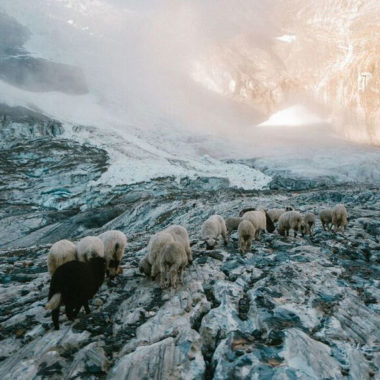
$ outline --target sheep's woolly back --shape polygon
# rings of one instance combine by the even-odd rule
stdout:
[[[332,211],[332,222],[335,226],[336,228],[342,226],[340,227],[345,227],[347,224],[347,220],[348,216],[347,211],[344,205],[343,204],[339,204],[335,206]]]
[[[331,222],[332,220],[332,209],[324,209],[319,213],[320,219],[321,221],[326,223],[327,222]]]
[[[103,233],[98,236],[102,241],[104,245],[104,256],[106,260],[106,271],[109,276],[113,277],[117,275],[120,262],[124,254],[124,252],[127,242],[127,238],[123,232],[115,230],[111,230]]]
[[[76,246],[77,256],[78,260],[82,262],[88,262],[91,258],[100,257],[104,257],[104,245],[101,239],[97,237],[93,236],[88,236],[83,238],[78,242]]]
[[[307,212],[304,218],[305,225],[306,224],[310,226],[310,227],[314,225],[315,225],[316,219],[314,214],[309,212],[308,214]]]
[[[302,215],[297,211],[288,211],[281,215],[279,222],[278,230],[280,231],[292,229],[298,229],[301,227],[302,221]]]
[[[182,245],[186,252],[188,259],[189,262],[192,262],[193,258],[191,249],[189,236],[187,230],[183,226],[177,225],[171,225],[162,232],[166,232],[172,235],[173,239],[178,243]]]
[[[279,220],[280,216],[286,212],[286,209],[279,208],[275,208],[273,209],[269,209],[267,213],[273,222],[277,222]]]
[[[344,205],[342,204],[337,204],[332,210],[332,218],[339,219],[347,219],[347,211]]]
[[[111,230],[103,233],[98,236],[102,241],[104,245],[104,256],[107,260],[107,257],[111,258],[112,257],[120,261],[123,256],[125,248],[127,244],[127,239],[126,235],[122,232],[117,230]]]
[[[238,229],[238,227],[240,223],[243,219],[242,217],[230,217],[225,220],[226,227],[228,232],[230,233],[233,231],[239,230]]]
[[[202,238],[205,240],[212,238],[213,239],[217,239],[219,235],[226,231],[226,227],[224,219],[219,215],[212,215],[203,223],[201,231]]]
[[[248,207],[250,208],[245,208],[240,211],[239,213],[239,217],[243,217],[243,215],[249,211],[253,211],[258,210],[254,207]]]
[[[173,241],[173,242],[166,244],[159,254],[159,259],[160,263],[161,271],[163,270],[162,266],[167,265],[185,266],[187,263],[187,256],[185,251],[183,247],[179,242]]]
[[[168,284],[168,277],[170,280],[170,284],[175,288],[177,284],[178,276],[182,282],[182,277],[183,269],[188,263],[187,254],[182,244],[175,241],[166,244],[159,254],[158,258],[159,262],[158,270],[160,273],[161,281],[161,285],[164,289]],[[152,277],[154,271],[152,268]]]
[[[256,230],[266,230],[266,217],[265,212],[264,210],[261,210],[257,211],[249,211],[244,214],[243,219],[250,221]]]
[[[162,231],[152,236],[149,241],[148,246],[147,260],[150,265],[153,265],[157,260],[159,254],[164,247],[168,244],[174,242],[174,239],[172,235],[166,232]]]
[[[70,241],[65,239],[57,242],[52,245],[48,254],[47,263],[49,272],[52,276],[56,269],[63,264],[67,262],[72,261],[76,259],[76,248],[74,244]]]
[[[45,306],[45,309],[48,310],[53,310],[57,308],[60,305],[61,301],[61,293],[58,293],[54,294]]]
[[[249,239],[253,239],[253,238],[255,235],[255,229],[253,225],[249,220],[245,219],[239,224],[238,229],[239,239],[241,239],[245,241]]]

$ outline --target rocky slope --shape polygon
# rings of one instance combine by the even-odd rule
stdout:
[[[262,191],[239,190],[229,187],[228,181],[218,178],[181,179],[162,178],[131,185],[108,186],[95,182],[109,168],[109,156],[105,150],[65,138],[62,124],[25,109],[2,108],[1,127],[0,266],[0,375],[1,379],[52,378],[166,379],[173,378],[198,379],[263,378],[286,379],[369,379],[379,377],[380,363],[379,268],[380,258],[380,194],[377,186],[365,184],[337,184],[330,178],[326,181],[286,177],[286,172],[279,175]],[[72,324],[61,314],[61,331],[53,331],[50,316],[44,309],[49,283],[45,257],[51,243],[62,238],[76,239],[87,234],[96,234],[111,228],[121,230],[127,234],[129,242],[122,264],[124,273],[113,281],[106,282],[91,303],[92,314],[81,314]],[[344,202],[351,217],[346,235],[324,232],[318,223],[314,238],[284,238],[276,234],[265,234],[260,242],[255,242],[253,251],[245,256],[239,255],[236,235],[232,235],[228,246],[206,251],[199,241],[200,225],[210,214],[217,213],[226,216],[236,215],[243,207],[257,205],[272,207],[289,204],[302,211],[316,211],[322,206],[331,206],[339,202]],[[186,270],[184,285],[176,290],[161,290],[159,285],[139,274],[137,265],[145,250],[150,235],[173,223],[183,224],[189,229],[195,260]]]

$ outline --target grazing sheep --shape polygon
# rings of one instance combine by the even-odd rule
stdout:
[[[326,230],[326,225],[327,227],[330,232],[332,225],[331,226],[332,220],[332,209],[323,209],[319,214],[322,225],[324,230]]]
[[[271,233],[273,232],[275,228],[273,223],[266,210],[262,209],[261,210],[253,211],[249,211],[244,214],[243,219],[248,220],[252,223],[255,229],[255,237],[258,241],[261,237],[261,233],[264,229],[265,230]]]
[[[104,280],[105,272],[105,259],[102,257],[91,258],[87,263],[75,261],[71,261],[64,264],[58,268],[53,275],[50,285],[48,301],[44,309],[52,310],[52,318],[55,329],[59,331],[59,310],[61,305],[65,305],[65,311],[69,320],[73,320],[77,315],[81,307],[84,306],[86,313],[90,313],[88,302],[96,293]]]
[[[191,264],[193,260],[192,251],[190,245],[189,235],[188,234],[187,229],[179,225],[172,225],[167,228],[163,231],[171,234],[176,242],[182,244],[187,254],[189,264],[190,262]]]
[[[170,283],[173,288],[176,288],[178,282],[182,284],[183,282],[183,271],[184,267],[188,264],[188,257],[186,252],[182,244],[174,240],[173,242],[166,244],[159,254],[158,259],[158,266],[153,265],[152,270],[152,275],[156,275],[155,271],[157,268],[160,273],[160,279],[161,287],[164,288],[168,287]]]
[[[98,236],[102,241],[104,245],[104,255],[106,262],[106,274],[112,278],[116,276],[118,271],[119,265],[123,256],[124,252],[127,242],[127,238],[123,232],[115,230],[111,230],[103,233]]]
[[[345,230],[348,222],[348,216],[347,211],[344,205],[342,204],[337,204],[332,210],[332,223],[335,227],[335,231],[336,233],[341,226],[342,230],[343,234]]]
[[[302,221],[302,215],[297,211],[288,211],[286,212],[280,216],[278,228],[278,232],[282,235],[289,236],[289,230],[293,228],[295,238],[297,236],[297,232],[301,229]]]
[[[248,220],[242,220],[238,227],[239,241],[239,245],[240,251],[243,255],[246,251],[246,249],[250,249],[252,244],[252,240],[254,239],[255,235],[255,228],[252,223]]]
[[[301,231],[303,236],[306,234],[309,234],[312,238],[313,234],[313,231],[316,223],[316,219],[314,214],[310,212],[308,212],[304,217],[301,227]]]
[[[249,207],[251,208],[246,208],[240,211],[239,214],[240,217],[243,217],[244,214],[250,211],[254,211],[258,210],[254,207]]]
[[[88,236],[83,238],[76,244],[76,248],[77,256],[78,261],[85,262],[89,261],[91,258],[100,257],[104,257],[104,245],[101,239],[97,237],[93,236]]]
[[[201,231],[202,240],[206,243],[208,249],[213,249],[216,244],[220,234],[223,238],[225,246],[228,244],[227,235],[227,230],[224,219],[219,215],[212,215],[203,223]]]
[[[49,252],[47,260],[48,269],[50,274],[53,275],[56,269],[60,266],[67,262],[71,261],[76,260],[76,250],[75,246],[71,241],[67,240],[60,240],[52,245]]]
[[[241,221],[243,220],[242,217],[230,217],[225,220],[226,227],[227,229],[227,233],[230,234],[234,231],[238,231],[238,227]]]
[[[139,268],[140,272],[145,274],[145,275],[154,279],[159,272],[158,264],[158,260],[159,254],[167,244],[174,242],[173,236],[169,233],[162,231],[155,234],[150,238],[147,249],[147,254],[140,260],[139,264]]]
[[[293,209],[292,207],[288,206],[284,208],[279,208],[269,209],[267,212],[273,223],[278,222],[279,219],[281,215],[288,211],[292,211]]]

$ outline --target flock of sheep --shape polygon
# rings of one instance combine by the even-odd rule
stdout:
[[[45,308],[52,311],[52,318],[55,329],[59,329],[59,307],[64,304],[68,319],[73,320],[77,315],[82,305],[89,314],[88,300],[94,296],[103,282],[106,274],[111,278],[122,272],[120,264],[127,242],[125,234],[120,231],[112,230],[103,233],[97,237],[93,236],[84,237],[75,245],[67,240],[62,240],[52,245],[47,260],[49,272],[52,276],[47,304]],[[231,217],[225,220],[219,215],[212,215],[202,224],[201,237],[208,250],[214,248],[221,236],[226,246],[228,242],[228,235],[237,230],[239,238],[239,249],[242,254],[249,250],[254,239],[260,240],[262,231],[274,232],[277,223],[277,231],[284,236],[289,236],[289,230],[293,230],[295,238],[298,232],[312,236],[316,221],[315,215],[307,212],[303,217],[300,212],[293,210],[290,206],[283,209],[272,209],[268,210],[251,208],[242,210],[239,217]],[[157,233],[150,238],[147,249],[147,254],[140,260],[139,267],[140,272],[155,280],[159,275],[161,287],[165,288],[170,285],[175,289],[178,283],[183,283],[183,273],[185,266],[193,261],[188,232],[185,228],[179,225],[173,225]],[[333,225],[336,233],[341,227],[343,233],[347,225],[347,211],[343,204],[338,204],[334,208],[322,210],[319,215],[323,228],[331,230]]]

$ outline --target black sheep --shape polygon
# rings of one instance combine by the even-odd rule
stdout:
[[[77,315],[81,307],[84,306],[86,313],[90,313],[88,302],[95,294],[104,281],[105,273],[105,259],[101,257],[96,257],[85,263],[77,261],[68,262],[57,268],[52,278],[49,291],[48,302],[44,309],[52,310],[52,318],[55,329],[59,330],[59,310],[61,305],[65,305],[65,311],[68,319],[73,320]]]

